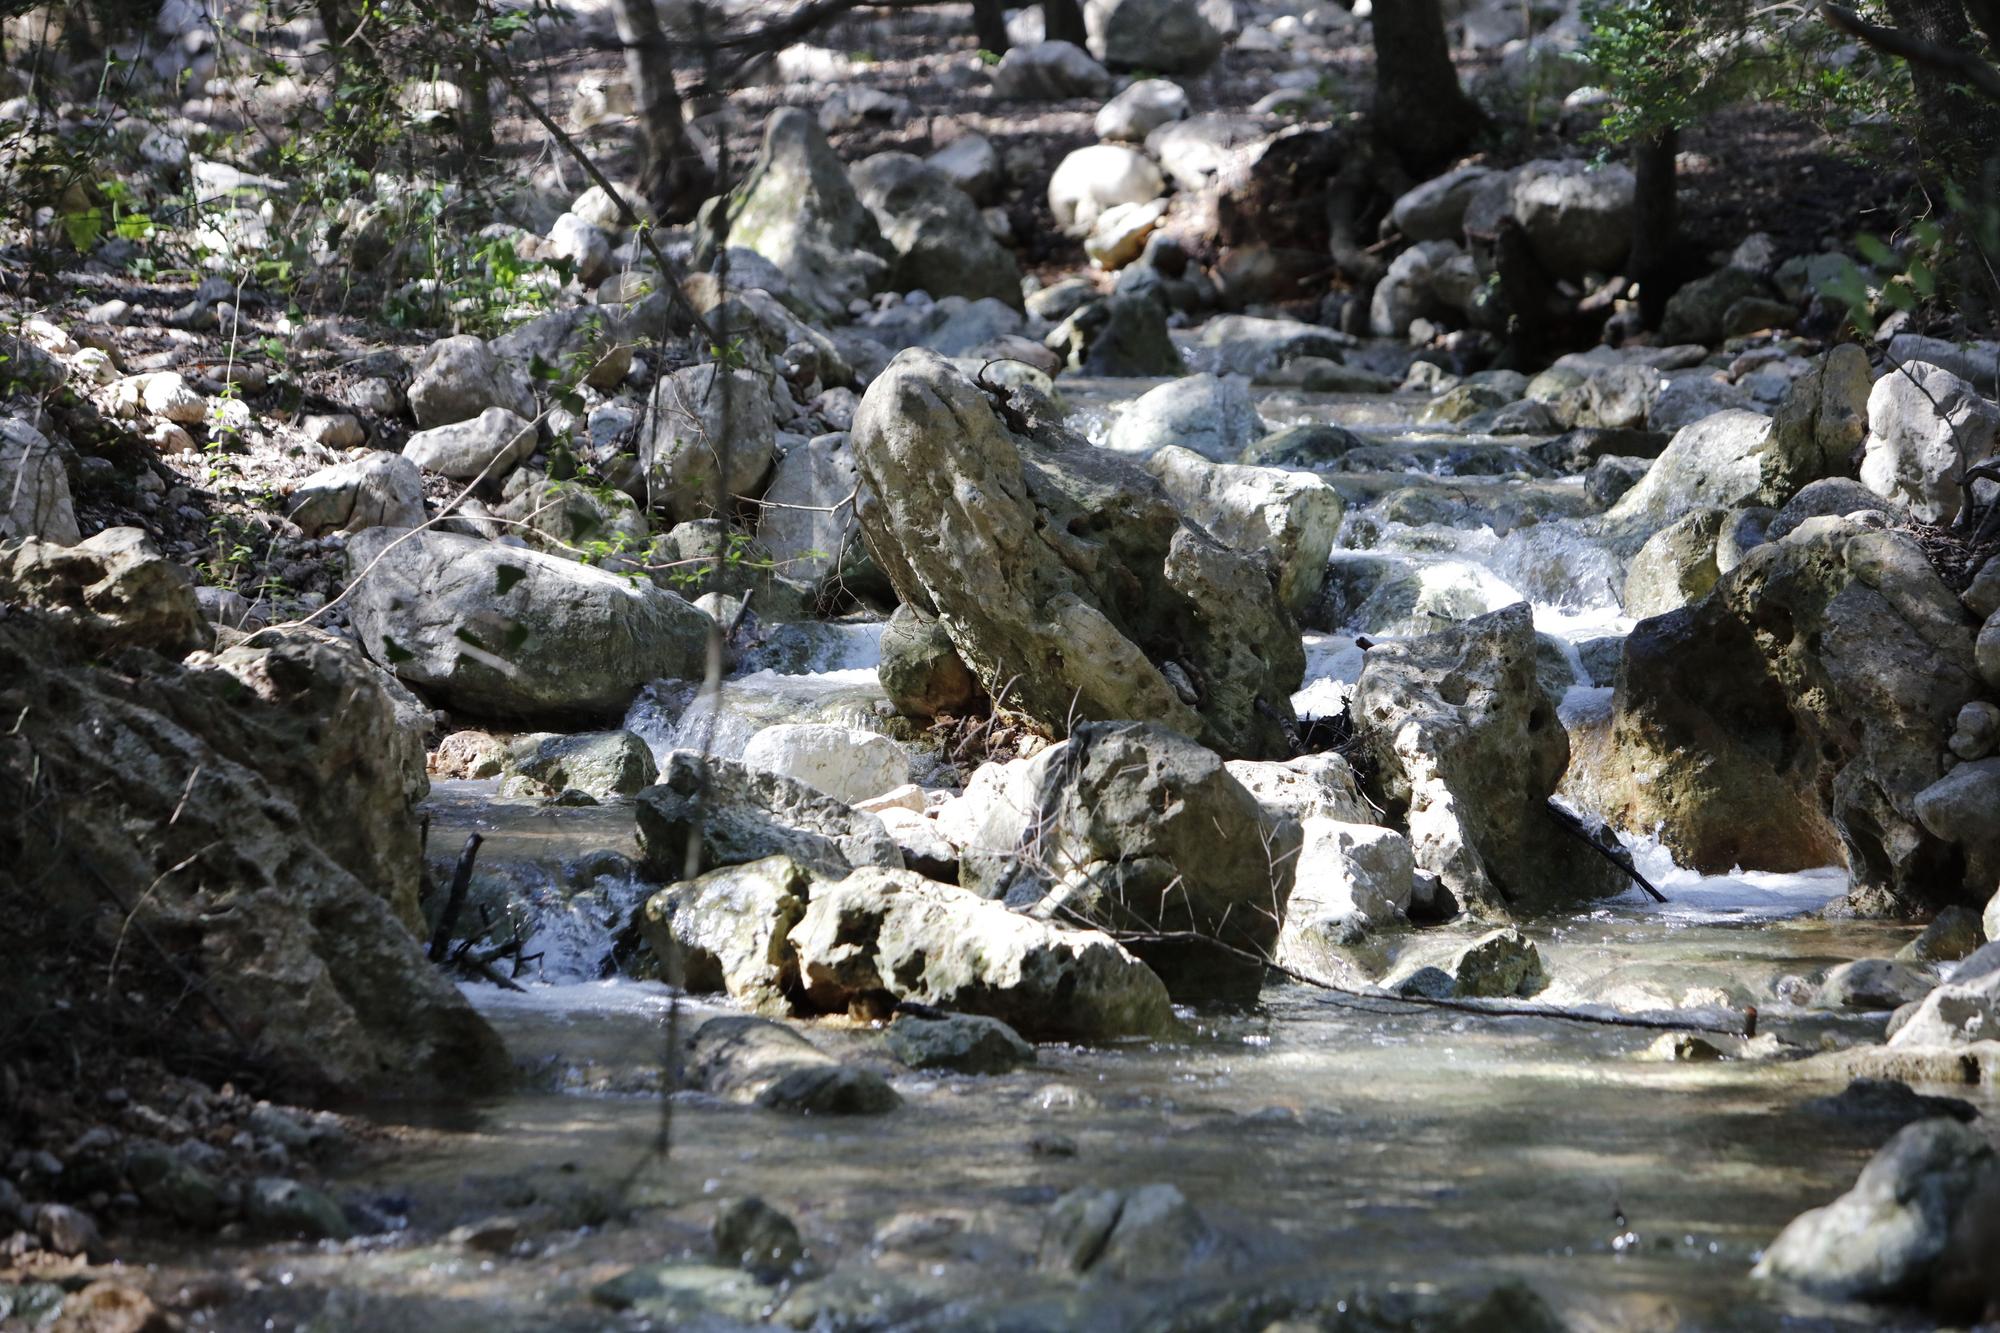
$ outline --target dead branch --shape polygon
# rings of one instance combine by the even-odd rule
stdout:
[[[448,895],[430,942],[428,955],[430,962],[439,963],[446,961],[451,936],[464,905],[479,848],[483,841],[483,835],[475,832],[469,835],[460,855]]]
[[[1963,81],[1991,100],[2000,101],[2000,70],[1972,52],[1926,40],[1898,30],[1869,22],[1847,7],[1823,3],[1819,8],[1830,24],[1880,51],[1939,71]]]

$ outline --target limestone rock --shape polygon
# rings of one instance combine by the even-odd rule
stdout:
[[[1108,142],[1142,143],[1152,131],[1169,122],[1187,117],[1191,113],[1188,95],[1178,84],[1164,78],[1150,78],[1136,81],[1105,103],[1096,116],[1093,127],[1099,139]]]
[[[1047,101],[1105,97],[1114,85],[1110,74],[1098,60],[1082,48],[1065,41],[1041,41],[1011,46],[993,72],[993,89],[997,97],[1010,100]]]
[[[1636,182],[1630,169],[1619,165],[1594,169],[1583,162],[1539,160],[1525,164],[1512,175],[1511,208],[1543,266],[1558,277],[1579,278],[1590,272],[1612,273],[1623,260],[1630,244]]]
[[[658,784],[639,793],[636,804],[639,839],[649,873],[665,878],[681,878],[685,873],[690,826],[701,820],[697,872],[784,854],[823,877],[838,878],[855,866],[901,867],[900,853],[876,816],[862,812],[795,779],[728,760],[677,750],[668,755]]]
[[[1138,69],[1167,73],[1199,73],[1213,64],[1225,45],[1225,33],[1212,22],[1207,7],[1194,0],[1084,0],[1084,17],[1090,51],[1112,69]]]
[[[1063,159],[1049,181],[1048,202],[1058,226],[1067,234],[1079,237],[1087,234],[1103,211],[1118,204],[1150,202],[1165,191],[1165,179],[1155,165],[1139,151],[1117,145],[1101,143],[1073,151]]]
[[[688,1038],[688,1065],[696,1085],[729,1101],[799,1114],[822,1115],[884,1114],[901,1105],[901,1098],[874,1072],[843,1065],[785,1025],[757,1017],[726,1016],[709,1019]]]
[[[68,480],[60,454],[48,439],[24,421],[0,418],[0,514],[0,542],[11,543],[34,537],[62,546],[73,546],[81,539]]]
[[[422,475],[417,463],[400,454],[377,452],[311,474],[293,490],[287,502],[290,518],[310,537],[333,531],[353,532],[372,527],[412,528],[425,522]]]
[[[1876,382],[1868,397],[1868,433],[1859,478],[1872,492],[1905,505],[1916,519],[1950,525],[1964,502],[1958,479],[1963,470],[1991,458],[2000,439],[2000,410],[1982,397],[1970,384],[1940,367],[1917,361],[1892,370]],[[1990,498],[2000,487],[1990,482],[1975,484],[1974,495]]]
[[[797,959],[787,936],[804,914],[814,879],[813,871],[782,854],[718,868],[663,890],[646,900],[637,923],[658,957],[666,958],[670,949],[679,949],[685,987],[697,993],[723,990],[753,1012],[775,1017],[791,1012],[790,997],[799,990]]]
[[[768,727],[758,732],[741,754],[747,768],[784,775],[844,802],[853,803],[872,798],[909,782],[909,761],[895,741],[879,733],[821,723],[790,723]]]
[[[883,631],[878,677],[891,702],[906,716],[929,718],[948,713],[962,715],[976,707],[984,696],[983,689],[958,654],[949,635],[938,621],[909,605],[899,605]]]
[[[535,417],[534,396],[525,376],[474,335],[457,335],[433,343],[417,361],[415,378],[408,390],[409,405],[419,427],[428,429],[474,419],[490,408],[503,408],[524,419]]]
[[[1072,313],[1047,337],[1046,346],[1058,353],[1067,369],[1093,376],[1178,376],[1188,368],[1168,333],[1166,308],[1156,291],[1121,293],[1083,305]]]
[[[529,733],[515,738],[507,747],[505,770],[510,777],[517,776],[551,796],[576,789],[602,801],[631,796],[655,782],[658,767],[650,750],[632,731],[616,731],[574,734]]]
[[[215,637],[201,612],[190,572],[162,557],[144,531],[133,527],[108,528],[71,547],[30,537],[14,546],[0,549],[0,597],[33,606],[65,621],[69,634],[107,655],[128,647],[148,648],[175,659],[210,645]]]
[[[640,443],[639,462],[645,473],[652,504],[673,522],[713,514],[717,480],[731,503],[756,499],[775,458],[776,434],[771,396],[766,378],[750,370],[722,371],[712,363],[675,370],[660,389]]]
[[[406,442],[402,456],[424,470],[465,482],[477,478],[500,479],[535,451],[537,433],[530,423],[506,407],[488,407],[476,416],[416,432]]]
[[[1215,463],[1232,463],[1266,430],[1250,398],[1248,382],[1239,376],[1221,378],[1207,374],[1190,375],[1148,391],[1119,414],[1105,442],[1110,449],[1144,457],[1168,446],[1179,446]]]
[[[1318,598],[1344,511],[1338,492],[1322,478],[1312,473],[1214,462],[1186,448],[1170,446],[1156,452],[1146,463],[1187,517],[1232,549],[1268,557],[1280,598],[1291,612],[1302,615]]]
[[[1036,1049],[1004,1022],[984,1015],[951,1014],[933,1018],[904,1014],[890,1027],[887,1039],[888,1050],[907,1067],[922,1070],[944,1070],[974,1074],[1003,1074],[1036,1061]]]
[[[995,298],[1017,309],[1021,307],[1020,273],[1012,254],[1002,248],[986,228],[972,199],[941,170],[907,153],[889,152],[870,157],[854,166],[850,177],[860,199],[873,215],[893,256],[887,285],[896,290],[925,290],[935,297],[959,295],[972,299]]]
[[[1717,546],[1726,512],[1719,509],[1696,509],[1654,534],[1638,552],[1628,569],[1623,598],[1625,614],[1640,619],[1660,615],[1702,599],[1719,577]]]

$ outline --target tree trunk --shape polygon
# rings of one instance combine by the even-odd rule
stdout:
[[[1079,0],[1042,0],[1045,28],[1045,39],[1066,41],[1083,48],[1087,43],[1087,32],[1082,10]]]
[[[1376,60],[1375,126],[1378,134],[1410,172],[1424,178],[1446,165],[1468,145],[1483,126],[1483,116],[1462,89],[1450,57],[1439,0],[1378,0],[1372,15]]]
[[[491,91],[485,65],[479,57],[477,44],[487,41],[479,0],[453,0],[448,13],[458,31],[448,36],[452,43],[450,76],[461,92],[462,101],[457,118],[461,154],[468,163],[490,154],[494,144],[491,104]]]
[[[1002,0],[973,0],[973,11],[975,35],[981,49],[1003,55],[1008,49],[1008,37]]]
[[[1674,254],[1678,239],[1678,219],[1676,162],[1679,131],[1670,128],[1634,142],[1633,153],[1636,182],[1633,236],[1627,272],[1639,285],[1639,305],[1646,328],[1657,329],[1672,291]]]
[[[615,17],[641,130],[644,161],[640,186],[658,221],[677,222],[690,220],[715,187],[715,176],[688,130],[673,75],[670,49],[653,0],[616,0]]]

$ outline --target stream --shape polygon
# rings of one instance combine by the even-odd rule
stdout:
[[[1778,979],[1897,951],[1917,928],[1816,916],[1846,885],[1840,871],[1696,877],[1644,842],[1631,849],[1670,902],[1656,906],[1635,891],[1582,912],[1525,924],[1553,981],[1537,1002],[1601,1007],[1739,1033],[1745,1005],[1758,1006],[1761,1042],[1715,1034],[1725,1060],[1647,1059],[1662,1032],[1540,1016],[1464,1012],[1273,982],[1249,1010],[1184,1011],[1180,1038],[1098,1048],[1042,1045],[1036,1065],[993,1078],[911,1073],[885,1054],[879,1029],[840,1018],[804,1028],[818,1046],[888,1077],[905,1104],[886,1116],[826,1120],[779,1115],[684,1091],[671,1099],[670,1150],[659,1152],[667,1034],[729,1009],[711,996],[675,1002],[661,983],[615,975],[625,921],[654,886],[637,878],[630,806],[567,809],[500,799],[495,782],[439,781],[431,800],[433,858],[451,855],[471,830],[486,835],[473,903],[523,939],[522,992],[466,987],[527,1074],[518,1092],[478,1106],[382,1105],[330,1187],[384,1219],[383,1234],[344,1245],[171,1249],[147,1256],[169,1277],[235,1263],[237,1290],[196,1325],[222,1329],[536,1330],[739,1327],[724,1317],[662,1321],[593,1304],[590,1289],[635,1264],[706,1255],[717,1200],[757,1194],[792,1217],[834,1286],[815,1306],[781,1305],[776,1322],[826,1329],[1266,1327],[1255,1302],[1288,1292],[1352,1294],[1357,1314],[1385,1290],[1425,1297],[1522,1278],[1577,1330],[1916,1328],[1877,1308],[1828,1304],[1747,1275],[1758,1253],[1794,1215],[1838,1195],[1894,1127],[1814,1107],[1847,1083],[1827,1059],[1772,1058],[1772,1037],[1814,1051],[1879,1039],[1883,1017],[1798,1009],[1776,998]],[[1397,594],[1381,579],[1340,632],[1310,633],[1301,715],[1337,714],[1361,664],[1357,634],[1380,638],[1528,599],[1558,650],[1544,668],[1574,728],[1609,709],[1602,642],[1630,630],[1617,605],[1617,565],[1575,519],[1596,511],[1575,479],[1532,464],[1533,436],[1493,440],[1411,423],[1423,399],[1257,390],[1267,422],[1346,425],[1376,445],[1325,470],[1349,504],[1336,563],[1374,560],[1416,572]],[[662,754],[714,727],[715,751],[729,756],[769,722],[823,720],[887,729],[873,672],[879,625],[827,626],[730,682],[719,706],[663,684],[643,694],[625,723]],[[1053,1277],[1036,1263],[1048,1206],[1071,1188],[1175,1185],[1214,1230],[1203,1261],[1181,1277],[1127,1284]],[[1062,381],[1074,420],[1092,433],[1151,382]],[[2000,1113],[1992,1089],[1944,1092]]]

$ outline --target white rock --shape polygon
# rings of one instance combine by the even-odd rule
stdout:
[[[207,401],[180,374],[173,372],[157,372],[140,378],[139,390],[142,407],[149,414],[180,425],[191,425],[203,422],[207,414]]]
[[[484,473],[490,480],[501,477],[533,453],[538,439],[533,425],[507,408],[489,407],[472,420],[455,422],[414,433],[405,445],[403,455],[427,471],[460,480],[470,480]]]
[[[1179,445],[1215,462],[1234,462],[1247,446],[1264,434],[1264,427],[1251,399],[1246,378],[1201,374],[1183,377],[1150,390],[1124,410],[1113,425],[1105,445],[1119,452],[1146,456],[1170,445]]]
[[[1116,270],[1136,260],[1143,252],[1146,241],[1167,213],[1166,200],[1155,200],[1147,203],[1119,204],[1105,210],[1099,217],[1084,242],[1085,253],[1099,269]]]
[[[747,767],[783,774],[814,787],[840,800],[854,802],[876,797],[910,782],[909,761],[895,741],[878,733],[821,723],[786,724],[766,728],[753,737],[743,752],[742,761]]]
[[[1911,362],[1891,370],[1875,383],[1867,401],[1869,430],[1859,475],[1863,484],[1876,494],[1905,504],[1918,520],[1950,524],[1962,506],[1962,494],[1957,479],[1963,469],[1992,457],[2000,434],[2000,410],[1982,398],[1970,383],[1950,371],[1926,362]],[[1990,482],[1976,488],[1981,497],[1990,497],[1995,489]]]
[[[594,285],[611,271],[611,244],[603,232],[574,213],[565,213],[556,220],[548,234],[550,254],[555,259],[569,261],[575,265],[578,279],[586,286]]]
[[[1086,236],[1104,210],[1119,204],[1151,202],[1165,192],[1165,180],[1158,167],[1140,152],[1117,145],[1099,144],[1071,152],[1057,168],[1049,183],[1048,200],[1058,226],[1071,236]]]
[[[617,201],[600,186],[593,185],[576,198],[568,212],[609,235],[618,235],[624,231],[625,225]],[[652,221],[651,208],[637,189],[619,184],[616,195],[642,223]]]
[[[1135,82],[1101,107],[1094,121],[1094,129],[1099,139],[1109,142],[1141,143],[1157,128],[1172,121],[1186,118],[1191,110],[1188,96],[1179,84],[1167,79],[1153,78]]]
[[[1347,823],[1321,817],[1310,817],[1303,821],[1305,840],[1300,854],[1294,890],[1286,915],[1306,920],[1316,916],[1359,916],[1376,926],[1390,923],[1407,912],[1414,882],[1415,863],[1410,843],[1402,833],[1375,825]]]

